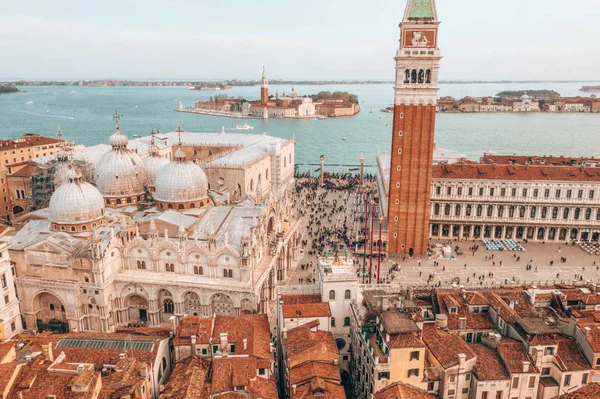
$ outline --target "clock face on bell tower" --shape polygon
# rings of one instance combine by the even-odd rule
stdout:
[[[434,0],[408,0],[403,20],[400,25],[401,37],[399,49],[396,54],[396,75],[389,190],[388,207],[388,250],[391,255],[407,254],[412,255],[426,255],[428,251],[430,195],[431,186],[436,108],[438,84],[439,63],[442,57],[437,46],[437,36],[439,24]]]

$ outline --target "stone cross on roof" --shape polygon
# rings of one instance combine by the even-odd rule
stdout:
[[[112,118],[115,120],[117,129],[119,128],[119,123],[120,117],[123,115],[119,115],[118,111],[115,109],[114,113]]]

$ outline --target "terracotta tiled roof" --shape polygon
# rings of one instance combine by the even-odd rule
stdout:
[[[321,303],[293,304],[283,305],[283,310],[284,318],[303,318],[326,317],[330,317],[331,313],[330,306],[328,302],[323,302]]]
[[[0,140],[0,151],[4,151],[17,148],[21,148],[33,146],[46,145],[53,144],[57,144],[62,141],[58,139],[40,136],[36,134],[24,134],[21,138],[17,139],[10,139]]]
[[[318,320],[314,321],[287,331],[287,337],[284,342],[286,353],[290,367],[303,363],[309,360],[332,360],[338,358],[338,349],[332,334],[326,331],[318,330]]]
[[[309,361],[290,369],[290,380],[292,384],[299,384],[308,380],[319,377],[320,378],[329,379],[339,383],[341,379],[339,367],[331,362],[313,361]]]
[[[254,315],[218,316],[215,319],[212,337],[215,344],[220,342],[220,333],[228,333],[227,339],[229,344],[236,344],[235,349],[235,354],[245,354],[272,361],[273,357],[270,351],[270,345],[271,339],[269,322],[266,314],[258,314]],[[243,340],[247,339],[247,350],[243,349]]]
[[[12,358],[14,354],[14,351],[13,351],[15,347],[14,342],[8,341],[6,342],[0,343],[0,364],[3,363],[13,360]]]
[[[301,304],[318,303],[322,303],[322,298],[320,294],[312,294],[308,295],[280,295],[280,301],[282,301],[284,305],[293,304]]]
[[[491,164],[495,163],[499,165],[520,164],[520,165],[531,164],[539,164],[559,166],[568,166],[579,165],[582,163],[589,161],[594,162],[598,162],[598,159],[585,157],[575,157],[553,156],[520,155],[508,155],[486,154],[479,159],[483,163],[487,163]]]
[[[516,318],[517,314],[515,310],[510,307],[496,292],[491,292],[489,291],[484,293],[485,297],[489,301],[490,305],[499,315],[504,321],[511,324],[515,323]]]
[[[425,348],[425,345],[423,341],[417,337],[416,333],[406,333],[404,334],[398,334],[390,336],[390,340],[388,343],[388,347],[391,349],[416,348]]]
[[[200,359],[196,357],[190,357],[176,364],[172,371],[171,375],[163,393],[160,395],[160,399],[203,398],[207,398],[210,386],[205,380],[206,374],[209,369],[210,365],[208,361]]]
[[[584,292],[580,289],[571,289],[567,290],[561,290],[565,296],[567,301],[575,301],[577,300],[582,302],[587,305],[595,305],[600,304],[600,295],[597,293]]]
[[[466,356],[466,360],[470,360],[476,357],[475,353],[471,349],[459,335],[455,333],[449,333],[441,330],[432,324],[428,324],[423,331],[423,340],[427,347],[431,353],[445,369],[457,365],[459,362],[458,354],[463,354]]]
[[[197,344],[208,344],[211,336],[212,328],[213,318],[204,318],[196,316],[185,316],[178,326],[174,340],[174,345],[189,344],[191,343],[191,336],[195,334]]]
[[[274,379],[267,379],[257,376],[258,369],[257,364],[257,359],[251,357],[247,358],[241,357],[237,358],[227,357],[214,359],[213,362],[211,393],[213,395],[229,391],[233,391],[235,387],[246,386],[246,391],[250,393],[251,398],[277,398],[277,387]]]
[[[577,322],[577,325],[581,330],[583,334],[595,353],[600,353],[600,324],[596,322],[591,322],[583,321],[581,322]]]
[[[16,171],[8,176],[9,177],[29,178],[33,176],[38,170],[39,169],[35,163],[31,162],[30,163]]]
[[[375,399],[434,399],[437,397],[430,394],[423,390],[399,382],[391,385],[377,392],[374,396]]]
[[[465,292],[465,301],[468,305],[475,306],[480,306],[489,305],[489,303],[487,299],[479,292],[475,291]]]
[[[297,386],[295,394],[292,394],[292,399],[346,399],[344,388],[340,384],[321,378],[315,378],[306,383]]]
[[[560,367],[563,371],[573,371],[590,369],[590,366],[580,350],[574,340],[569,337],[563,336],[556,336],[556,343],[558,343],[558,348],[556,356]]]
[[[502,338],[498,343],[498,351],[506,366],[511,374],[519,373],[523,373],[523,362],[528,362],[530,372],[538,372],[527,353],[524,345],[522,342],[509,338]]]
[[[596,168],[581,168],[574,166],[557,166],[535,165],[524,166],[508,165],[472,164],[441,164],[433,166],[433,179],[470,179],[493,180],[536,181],[589,181],[600,182],[600,169]]]
[[[477,357],[477,361],[474,367],[474,374],[479,381],[490,381],[509,380],[510,376],[508,372],[505,368],[498,353],[494,350],[482,344],[473,344],[469,346],[475,353]]]
[[[591,383],[585,386],[574,392],[559,396],[558,399],[581,399],[600,398],[600,383]]]
[[[466,318],[466,329],[471,330],[491,330],[496,326],[488,313],[471,313],[467,305],[467,301],[458,293],[454,291],[444,291],[438,290],[437,292],[438,302],[440,305],[442,313],[446,314],[448,317],[448,330],[455,331],[459,329],[459,319],[462,317]],[[489,303],[482,293],[475,293],[478,295],[476,296],[471,295],[476,301]],[[450,307],[457,308],[457,313],[450,313]]]

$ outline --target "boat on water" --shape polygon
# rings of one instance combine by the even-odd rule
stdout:
[[[371,108],[370,113],[374,113],[374,110],[372,109]]]
[[[342,137],[342,140],[345,141],[348,139],[346,137]]]
[[[323,120],[327,118],[327,116],[325,115],[318,115],[317,118],[319,120]]]
[[[31,99],[29,102],[28,100],[25,104],[29,105],[34,103],[33,102]]]
[[[244,125],[237,125],[235,128],[235,130],[250,130],[254,129],[254,127],[249,125],[246,123],[242,124]]]

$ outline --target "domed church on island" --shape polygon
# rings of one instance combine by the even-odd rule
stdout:
[[[294,140],[255,134],[187,133],[179,125],[176,131],[164,134],[159,132],[129,141],[117,121],[116,131],[109,139],[110,147],[102,145],[85,148],[66,147],[57,154],[60,172],[55,175],[55,189],[47,209],[38,210],[21,217],[22,228],[11,238],[9,250],[17,273],[16,285],[26,329],[65,331],[112,331],[119,326],[135,325],[158,326],[180,320],[185,315],[209,316],[215,314],[229,315],[270,311],[274,305],[276,284],[286,280],[292,263],[299,257],[300,222],[291,211],[290,191],[294,176]],[[84,160],[95,165],[95,185],[82,180],[81,174],[73,160]]]

